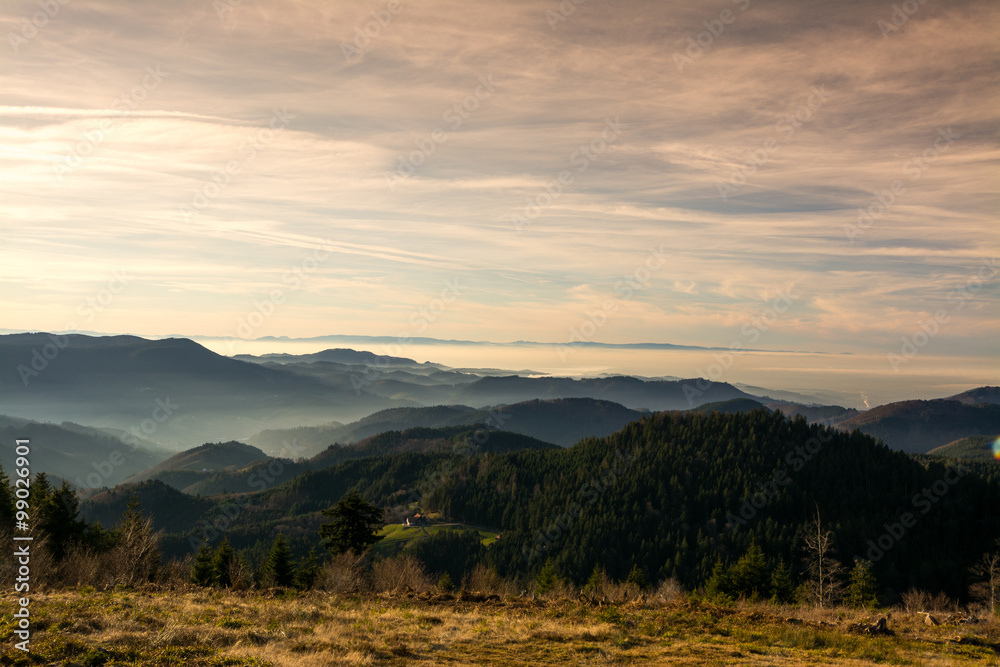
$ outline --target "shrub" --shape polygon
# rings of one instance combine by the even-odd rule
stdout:
[[[416,592],[422,592],[434,588],[433,582],[420,561],[411,555],[399,555],[376,561],[372,567],[371,579],[373,589],[378,592],[392,592],[409,589]]]

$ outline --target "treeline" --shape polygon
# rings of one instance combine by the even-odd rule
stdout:
[[[710,585],[723,596],[753,596],[739,582],[754,579],[761,597],[811,594],[810,539],[826,535],[825,550],[841,567],[828,582],[834,591],[847,589],[854,575],[875,583],[880,601],[891,603],[907,590],[918,589],[966,600],[980,578],[973,570],[1000,535],[1000,483],[990,466],[956,466],[892,451],[859,432],[845,434],[763,410],[733,414],[660,413],[643,419],[606,438],[586,440],[571,448],[496,452],[487,445],[433,453],[406,453],[352,460],[308,472],[260,493],[201,499],[183,521],[173,515],[161,484],[133,488],[164,534],[160,543],[167,561],[193,557],[205,541],[217,550],[223,538],[255,573],[270,556],[276,535],[285,535],[292,560],[303,565],[311,548],[324,560],[318,533],[320,513],[353,491],[396,517],[413,511],[436,512],[453,521],[495,528],[501,537],[487,548],[474,534],[448,531],[415,542],[403,555],[412,556],[435,578],[446,575],[457,584],[483,568],[507,581],[533,581],[546,568],[568,585],[582,587],[599,571],[611,581],[624,581],[637,572],[649,583],[674,580],[690,591]],[[163,496],[162,506],[148,503],[142,493],[148,488]],[[779,581],[744,576],[762,569]]]

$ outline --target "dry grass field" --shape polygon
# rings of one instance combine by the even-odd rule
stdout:
[[[119,591],[99,592],[88,588],[37,595],[31,602],[33,635],[30,655],[14,648],[13,623],[14,595],[3,595],[1,663],[7,665],[123,665],[290,666],[451,664],[555,665],[658,664],[699,665],[1000,665],[1000,625],[996,620],[929,626],[922,615],[892,611],[888,625],[894,636],[867,636],[850,631],[853,623],[874,620],[878,615],[842,609],[821,610],[742,604],[722,607],[681,598],[669,603],[631,603],[615,607],[572,600],[517,598],[432,593],[358,596],[325,593],[235,592],[182,587],[173,590]]]

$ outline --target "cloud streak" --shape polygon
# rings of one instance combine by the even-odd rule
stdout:
[[[679,2],[584,3],[552,29],[543,3],[407,2],[355,58],[342,53],[384,3],[247,1],[218,16],[209,3],[116,3],[73,0],[0,70],[6,105],[0,108],[0,208],[5,234],[2,302],[9,327],[60,328],[76,281],[99,280],[113,267],[126,266],[136,275],[127,296],[101,316],[103,329],[160,334],[168,322],[190,321],[191,333],[226,335],[246,303],[266,292],[285,268],[323,244],[335,253],[297,297],[293,318],[271,317],[260,335],[392,334],[403,314],[457,274],[471,286],[431,336],[480,340],[561,340],[587,303],[599,303],[652,247],[667,246],[672,259],[600,334],[615,343],[654,341],[724,347],[775,290],[794,284],[803,297],[770,334],[775,347],[882,353],[946,297],[951,284],[996,253],[998,76],[995,66],[1000,8],[989,2],[928,2],[899,30],[883,36],[876,23],[892,12],[891,3],[747,2],[701,5]],[[933,341],[941,354],[985,354],[1000,331],[996,284],[986,285]],[[851,244],[842,230],[899,178],[908,188]],[[673,58],[727,7],[739,15],[681,72]],[[384,177],[439,127],[448,131],[414,173],[390,190]],[[511,218],[568,169],[573,181],[519,233]],[[53,167],[108,117],[115,128],[59,182]],[[178,211],[234,160],[242,167],[205,209],[186,220]],[[110,103],[136,88],[151,65],[170,75],[128,114]],[[474,94],[481,76],[495,82],[495,91],[453,129],[446,114]],[[275,109],[286,109],[295,118],[247,160],[246,141],[264,131]],[[578,155],[615,116],[623,132],[581,170]],[[958,138],[911,182],[906,171],[948,127]],[[13,31],[33,3],[4,4],[0,26]],[[755,156],[754,170],[724,199],[718,187]],[[789,126],[817,89],[829,97]]]

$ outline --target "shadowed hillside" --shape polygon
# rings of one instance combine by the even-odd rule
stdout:
[[[993,436],[1000,432],[1000,405],[992,403],[979,403],[973,404],[947,399],[905,401],[879,406],[836,424],[837,428],[847,431],[857,428],[862,432],[880,439],[891,448],[907,452],[924,453],[964,437],[976,435]]]

